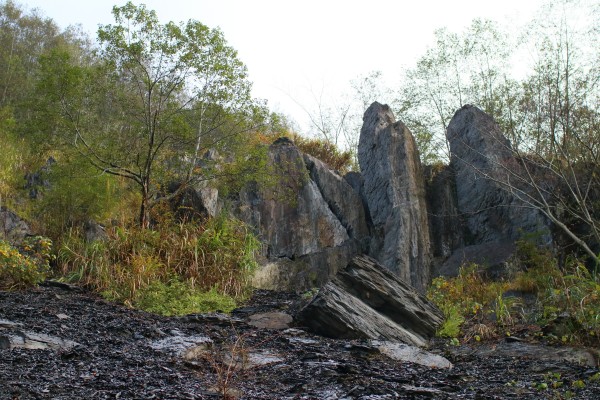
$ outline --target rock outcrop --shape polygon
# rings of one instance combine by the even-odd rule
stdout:
[[[278,175],[277,184],[272,187],[249,187],[241,193],[237,214],[243,221],[256,228],[260,238],[265,243],[264,260],[254,279],[255,286],[267,289],[292,290],[299,291],[322,286],[355,255],[363,251],[362,245],[368,232],[365,220],[365,214],[360,198],[343,178],[327,168],[320,161],[308,156],[304,156],[290,140],[283,138],[276,141],[269,149],[269,162]]]
[[[429,301],[375,260],[365,256],[357,256],[329,282],[322,288],[314,299],[298,314],[297,319],[300,323],[325,336],[350,339],[378,339],[399,341],[418,346],[424,346],[443,321],[443,314]]]
[[[517,270],[515,263],[516,245],[512,242],[489,242],[480,244],[467,246],[456,249],[448,259],[435,271],[437,275],[447,277],[455,277],[459,275],[460,268],[471,263],[476,264],[480,267],[479,271],[486,277],[493,280],[509,279],[513,278]]]
[[[464,218],[466,231],[465,236],[466,244],[479,244],[489,242],[504,242],[517,240],[525,233],[546,233],[545,241],[549,243],[548,227],[545,220],[540,212],[525,205],[521,200],[503,187],[498,181],[507,181],[506,168],[518,168],[518,164],[513,156],[510,144],[493,118],[476,107],[468,105],[458,110],[448,125],[447,132],[451,155],[451,165],[455,173],[458,208]]]
[[[450,256],[456,248],[460,248],[464,246],[464,233],[463,218],[459,211],[456,190],[455,174],[451,166],[427,166],[425,170],[426,192],[431,240],[431,248],[434,264],[442,262]]]
[[[32,234],[29,224],[12,211],[3,206],[0,209],[0,239],[5,240],[14,245],[19,245],[25,237]]]
[[[414,138],[406,126],[395,118],[389,107],[375,102],[368,109],[364,114],[358,149],[358,158],[364,181],[363,191],[370,214],[373,226],[369,255],[375,258],[397,275],[423,292],[430,278],[430,238],[429,234],[423,174]]]
[[[170,200],[170,206],[175,212],[176,217],[182,220],[204,219],[208,217],[215,217],[221,210],[221,205],[219,199],[219,193],[217,189],[209,185],[205,180],[199,183],[185,188],[176,196]],[[173,183],[168,188],[170,193],[174,193],[178,189],[181,184],[177,183]]]

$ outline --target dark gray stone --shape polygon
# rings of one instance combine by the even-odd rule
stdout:
[[[364,114],[358,149],[358,158],[364,182],[363,191],[373,225],[372,238],[369,253],[397,275],[421,291],[425,290],[430,278],[430,243],[423,173],[415,140],[406,126],[395,118],[389,107],[374,102]]]
[[[0,239],[5,240],[14,245],[18,245],[21,244],[24,238],[31,235],[32,233],[31,229],[28,223],[22,219],[15,213],[3,206],[0,209]]]
[[[204,219],[210,217],[214,217],[218,215],[221,209],[218,190],[207,183],[205,181],[179,189],[180,183],[174,183],[168,186],[169,192],[174,194],[177,190],[181,190],[179,194],[170,200],[170,208],[174,211],[177,218],[188,221],[196,219]]]
[[[102,225],[93,220],[89,220],[84,223],[83,228],[84,232],[84,236],[87,242],[102,241],[106,240],[107,238],[106,228]]]
[[[464,228],[462,218],[458,209],[458,203],[456,191],[455,178],[453,169],[449,166],[429,166],[425,167],[425,173],[427,200],[429,215],[432,254],[436,263],[442,262],[450,256],[455,250],[464,246]]]
[[[448,277],[457,277],[461,267],[470,264],[477,264],[480,268],[481,272],[485,274],[487,278],[494,280],[498,280],[512,277],[516,271],[514,259],[516,247],[513,242],[490,242],[482,244],[468,246],[455,250],[453,253],[440,267],[437,275]]]
[[[487,242],[504,242],[519,239],[523,233],[543,233],[542,241],[547,243],[551,241],[548,226],[544,217],[538,210],[526,206],[515,194],[510,192],[501,182],[508,182],[507,169],[520,168],[513,155],[509,141],[505,138],[498,125],[493,118],[476,107],[467,105],[456,112],[447,129],[447,136],[450,146],[452,167],[455,171],[458,206],[460,212],[464,217],[466,230],[465,235],[465,244],[479,244]],[[517,183],[513,178],[512,182]]]
[[[304,160],[310,174],[310,178],[316,183],[324,199],[327,203],[330,209],[342,224],[345,228],[349,237],[362,241],[369,236],[369,231],[366,220],[365,211],[360,196],[346,180],[335,172],[331,170],[321,161],[309,155],[304,154]]]
[[[337,338],[394,340],[423,347],[443,321],[443,315],[441,311],[409,285],[394,275],[375,260],[366,256],[357,256],[329,282],[324,286],[310,303],[299,312],[297,319],[300,323],[325,336]]]
[[[242,191],[236,213],[242,220],[254,227],[265,246],[261,268],[255,274],[253,283],[256,287],[268,289],[302,291],[324,284],[355,255],[361,252],[368,231],[360,198],[346,181],[319,161],[309,156],[304,156],[290,140],[281,138],[270,146],[268,155],[270,164],[277,173],[276,184],[265,189],[252,185]]]

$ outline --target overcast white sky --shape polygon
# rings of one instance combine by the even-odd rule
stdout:
[[[449,0],[380,0],[376,1],[334,0],[146,0],[133,2],[146,4],[148,8],[156,10],[159,17],[163,22],[196,19],[211,27],[220,27],[228,43],[238,51],[240,59],[247,65],[256,97],[266,99],[271,109],[291,116],[303,126],[306,122],[306,115],[297,102],[310,109],[315,103],[311,94],[323,91],[330,97],[349,87],[349,80],[376,70],[381,71],[390,82],[395,82],[404,69],[413,65],[418,57],[433,43],[433,33],[436,28],[446,27],[454,31],[461,31],[476,17],[495,19],[503,24],[518,25],[528,20],[539,7],[543,0]],[[125,0],[16,0],[28,8],[38,8],[63,27],[80,23],[94,38],[98,25],[112,23],[111,6],[125,4]]]

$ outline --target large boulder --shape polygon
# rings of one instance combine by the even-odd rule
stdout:
[[[369,253],[394,273],[421,291],[425,289],[430,277],[430,243],[423,173],[415,141],[410,131],[401,121],[397,122],[389,106],[375,102],[365,111],[358,147],[358,158],[364,182],[363,191],[373,224],[372,237]]]
[[[181,183],[172,183],[168,188],[169,193],[174,193],[179,190],[178,195],[170,199],[170,208],[175,211],[175,216],[182,220],[186,220],[203,219],[217,216],[221,210],[221,203],[219,197],[219,190],[211,186],[205,181],[200,182],[180,189]]]
[[[455,174],[458,209],[464,217],[466,231],[465,236],[465,244],[479,244],[489,242],[510,242],[518,239],[525,233],[541,233],[545,242],[551,242],[547,221],[538,210],[526,206],[521,199],[506,188],[501,182],[510,182],[506,172],[512,168],[518,168],[518,163],[514,157],[510,144],[492,117],[474,106],[466,105],[457,111],[448,125],[447,132],[451,155],[451,165]],[[518,185],[518,180],[513,180],[514,184]],[[524,190],[528,188],[518,188]]]
[[[355,255],[361,252],[368,231],[360,198],[346,181],[319,161],[309,156],[304,156],[289,139],[281,138],[271,145],[268,154],[270,166],[276,173],[275,184],[264,187],[252,185],[242,191],[237,209],[237,216],[255,228],[265,246],[261,268],[255,273],[254,284],[258,288],[300,291],[322,286]]]
[[[5,240],[14,245],[20,245],[24,238],[32,234],[31,228],[28,223],[17,215],[17,214],[3,206],[0,209],[0,239]]]
[[[297,316],[297,321],[322,335],[335,338],[358,339],[375,339],[399,341],[418,346],[424,346],[443,321],[443,313],[424,297],[372,258],[365,256],[357,256],[329,282],[324,286],[310,303],[301,310]]]

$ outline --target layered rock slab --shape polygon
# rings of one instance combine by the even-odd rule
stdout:
[[[368,207],[373,226],[369,253],[395,274],[421,291],[425,290],[430,278],[430,241],[424,181],[423,173],[414,137],[406,126],[400,121],[396,120],[389,106],[375,102],[365,111],[358,147],[358,158],[364,182],[362,192]]]
[[[334,278],[324,286],[310,303],[301,310],[297,316],[297,321],[322,335],[335,338],[354,339],[374,339],[398,341],[417,346],[424,346],[443,321],[443,314],[437,307],[375,260],[365,255],[354,257],[345,269],[339,271]]]

